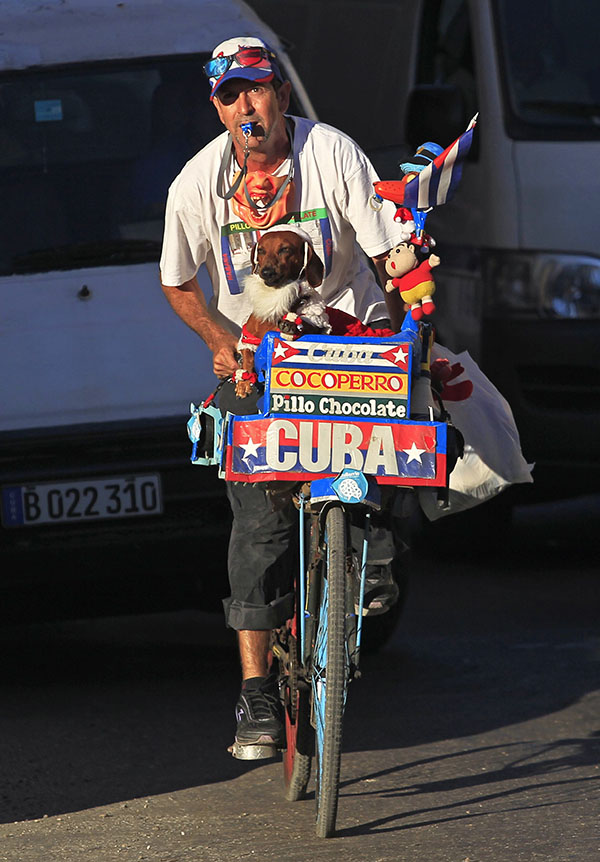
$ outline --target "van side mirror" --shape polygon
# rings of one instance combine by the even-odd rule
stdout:
[[[433,141],[445,147],[458,137],[465,129],[469,120],[464,97],[459,88],[453,85],[431,85],[423,84],[415,87],[408,96],[405,129],[406,142],[413,148],[413,152],[424,142]]]

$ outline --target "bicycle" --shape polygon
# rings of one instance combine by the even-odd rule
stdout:
[[[221,476],[232,481],[293,482],[299,517],[299,557],[296,581],[296,607],[292,619],[274,633],[273,654],[280,666],[280,688],[285,714],[286,744],[283,763],[286,798],[292,802],[306,796],[314,754],[316,758],[316,835],[324,838],[334,835],[338,807],[343,721],[349,683],[358,678],[371,512],[380,508],[380,485],[429,486],[438,490],[442,505],[453,458],[447,459],[447,443],[453,429],[442,407],[436,420],[427,377],[428,357],[433,334],[429,324],[414,324],[408,314],[401,332],[390,338],[304,336],[290,343],[275,332],[268,333],[257,351],[255,366],[265,387],[261,414],[223,417],[209,402],[193,409],[187,432],[194,443],[192,463],[218,464]],[[359,506],[363,523],[362,548],[352,548],[350,525]]]
[[[289,624],[276,632],[273,652],[280,665],[282,698],[284,703],[287,746],[283,758],[286,799],[294,801],[305,797],[311,771],[311,760],[315,748],[317,757],[316,793],[317,801],[316,833],[318,837],[329,837],[334,833],[338,801],[343,718],[349,682],[358,675],[367,545],[365,537],[361,573],[357,572],[357,560],[350,550],[348,505],[356,506],[358,485],[352,471],[344,471],[339,478],[356,500],[352,504],[332,495],[332,483],[325,480],[313,483],[313,493],[319,484],[320,505],[314,512],[310,497],[301,492],[299,496],[300,537],[308,535],[311,548],[307,560],[303,540],[300,549],[296,612]],[[323,496],[330,498],[323,506]]]

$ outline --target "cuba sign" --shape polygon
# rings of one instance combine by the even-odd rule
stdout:
[[[344,468],[349,467],[373,476],[381,484],[442,486],[446,484],[446,427],[444,423],[430,422],[377,423],[370,421],[328,421],[320,419],[258,417],[230,417],[225,478],[231,481],[257,482],[281,479],[304,481],[326,476],[337,476]]]

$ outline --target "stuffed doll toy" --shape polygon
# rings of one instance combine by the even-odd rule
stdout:
[[[431,270],[440,263],[440,258],[433,253],[427,258],[421,260],[416,250],[422,251],[422,245],[413,237],[413,242],[402,242],[389,252],[385,262],[386,273],[390,276],[385,286],[387,292],[398,289],[404,302],[410,305],[411,315],[414,320],[419,320],[425,315],[430,315],[436,309],[432,298],[435,291],[435,284]]]

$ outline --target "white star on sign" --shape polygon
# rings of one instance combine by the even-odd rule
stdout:
[[[287,354],[287,347],[280,342],[277,342],[274,348],[273,353],[273,358],[276,359],[286,358]]]
[[[244,449],[244,454],[242,457],[242,461],[248,461],[252,457],[257,457],[258,455],[259,444],[253,442],[250,437],[246,444],[240,444],[240,448]]]
[[[407,464],[414,460],[418,461],[421,465],[421,455],[427,450],[423,449],[420,449],[417,447],[414,441],[409,449],[402,450],[408,455]]]
[[[398,362],[406,363],[407,356],[407,352],[402,349],[402,347],[399,347],[397,351],[395,353],[395,361]]]

